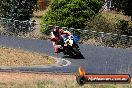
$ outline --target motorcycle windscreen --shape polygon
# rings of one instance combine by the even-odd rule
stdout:
[[[80,39],[80,37],[76,35],[73,35],[74,42],[78,42]]]
[[[61,37],[65,42],[67,38],[67,35],[63,34],[62,33]]]

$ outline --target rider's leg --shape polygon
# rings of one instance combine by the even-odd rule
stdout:
[[[54,51],[55,53],[59,53],[59,48],[56,46],[58,45],[54,46]]]
[[[60,52],[59,47],[60,49],[60,45],[57,44],[59,43],[53,42],[54,51],[55,53],[59,53]]]

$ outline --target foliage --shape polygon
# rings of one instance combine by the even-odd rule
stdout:
[[[116,14],[115,14],[111,12],[102,12],[89,22],[87,22],[87,26],[84,28],[92,31],[95,31],[102,32],[109,33],[107,32],[116,33],[128,35],[132,35],[132,21],[131,23],[130,19],[126,18],[125,17],[124,15]]]
[[[132,27],[131,22],[124,20],[120,20],[117,24],[118,29],[119,29],[121,34],[126,35],[131,35],[132,29]]]
[[[124,30],[128,29],[128,21],[122,20],[121,19],[118,23],[118,27],[120,30]]]
[[[111,32],[116,33],[117,32],[116,27],[116,25],[111,22],[109,22],[111,21],[107,19],[103,16],[102,15],[103,14],[98,15],[93,19],[89,22],[87,22],[87,26],[84,28],[92,31],[96,31],[95,30],[98,32]]]
[[[122,11],[125,15],[132,16],[132,1],[130,0],[113,0],[113,4],[114,8],[118,11]]]
[[[0,17],[11,18],[19,20],[26,20],[30,19],[31,15],[32,17],[33,9],[34,7],[37,2],[37,0],[0,0],[0,4],[1,2],[0,7]]]
[[[98,14],[100,7],[101,9],[102,2],[99,0],[52,0],[49,6],[47,11],[44,15],[42,19],[42,23],[44,24],[48,24],[48,25],[52,24],[53,25],[63,26],[70,27],[79,28],[83,28],[87,25],[85,25],[86,22],[91,20],[96,14]]]

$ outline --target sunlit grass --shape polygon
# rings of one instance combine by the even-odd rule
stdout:
[[[25,51],[23,50],[18,49],[14,49],[8,48],[0,47],[0,66],[25,66],[40,65],[51,64],[55,63],[54,59],[45,54],[42,54],[44,55],[38,53]]]

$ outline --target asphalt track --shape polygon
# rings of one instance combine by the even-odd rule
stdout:
[[[51,56],[58,57],[56,58],[57,62],[58,63],[51,65],[41,66],[23,67],[0,67],[0,71],[10,71],[29,72],[55,72],[72,73],[77,72],[78,67],[81,66],[85,69],[87,73],[92,73],[107,74],[126,73],[132,75],[132,50],[118,49],[109,48],[103,47],[98,47],[90,45],[79,45],[82,53],[84,55],[85,59],[75,59],[67,57],[64,57],[62,53],[57,55],[55,53],[54,55],[52,44],[50,41],[45,40],[41,40],[24,38],[12,37],[0,36],[0,46],[2,46],[14,48],[18,48],[34,52],[43,53],[45,53]]]

